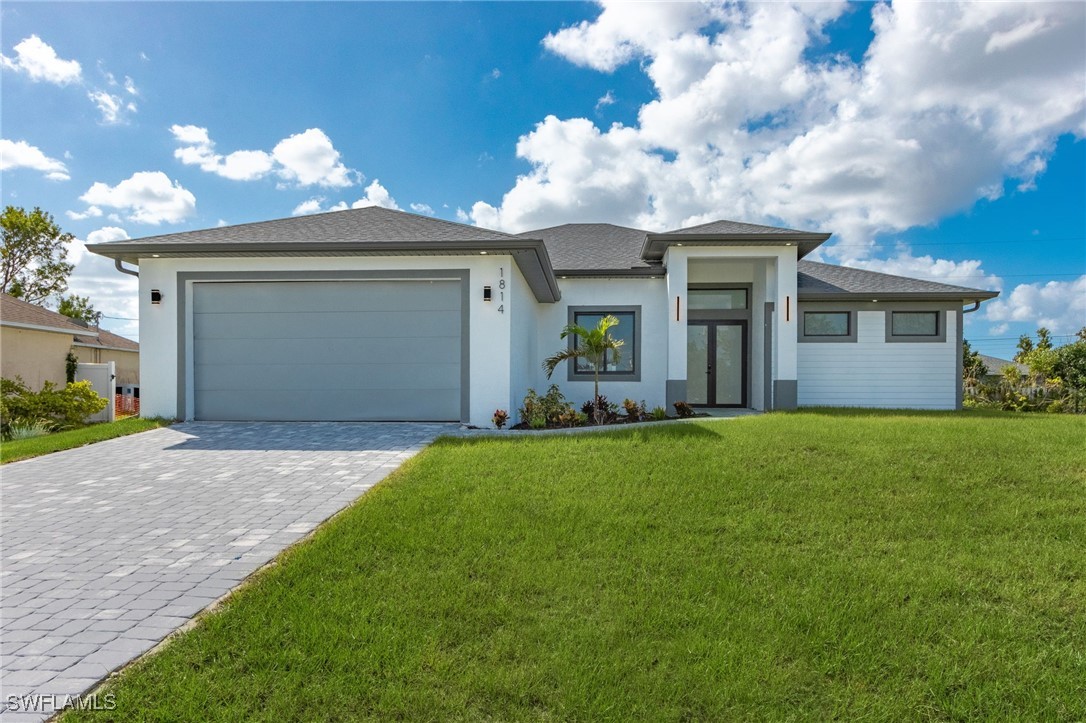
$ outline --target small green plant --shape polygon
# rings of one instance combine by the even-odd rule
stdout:
[[[547,425],[547,421],[545,417],[541,416],[537,416],[530,419],[529,426],[534,430],[545,429]]]
[[[502,429],[508,421],[508,412],[498,408],[493,414],[492,421],[497,429]]]
[[[541,417],[544,426],[560,424],[559,418],[569,405],[557,384],[551,384],[545,395],[541,396],[533,389],[529,389],[519,410],[520,419],[534,426],[535,420]]]
[[[651,411],[650,415],[654,421],[662,421],[667,419],[667,412],[665,408],[661,406],[655,406]]]
[[[677,413],[680,418],[688,418],[694,416],[694,410],[687,402],[683,401],[674,402],[674,407]]]
[[[7,438],[10,440],[21,440],[44,436],[53,432],[54,425],[46,419],[32,421],[24,420],[13,420],[9,427]]]
[[[577,418],[580,413],[575,410],[572,405],[567,404],[565,409],[560,414],[557,421],[561,427],[572,427],[577,426]]]
[[[589,416],[582,412],[576,411],[574,412],[575,418],[575,422],[574,426],[580,427],[586,425],[589,420]]]
[[[70,384],[74,382],[78,368],[79,361],[72,350],[69,350],[66,357],[66,382]]]

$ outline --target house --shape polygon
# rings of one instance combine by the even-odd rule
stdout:
[[[981,382],[988,383],[999,382],[1002,378],[1002,370],[1008,366],[1013,366],[1017,368],[1020,378],[1025,378],[1029,376],[1029,366],[1009,360],[1003,359],[982,354],[977,354],[980,360],[988,370],[987,373],[980,378]]]
[[[10,379],[19,376],[32,389],[39,389],[47,380],[61,386],[66,383],[66,358],[70,350],[82,363],[116,361],[116,384],[139,385],[139,345],[135,342],[42,307],[5,294],[0,294],[0,376]]]
[[[528,389],[548,386],[541,360],[560,346],[559,333],[570,322],[592,325],[603,314],[616,314],[625,349],[601,371],[601,393],[617,403],[627,397],[667,407],[679,400],[710,407],[789,409],[803,404],[952,409],[961,406],[961,318],[997,293],[803,261],[831,235],[725,221],[659,234],[607,224],[569,224],[515,235],[377,207],[371,207],[87,246],[139,278],[144,413],[197,420],[453,420],[488,427],[495,408],[515,411]],[[579,403],[592,397],[591,369],[568,365],[553,376],[569,399]]]

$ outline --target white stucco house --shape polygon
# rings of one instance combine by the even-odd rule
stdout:
[[[802,260],[831,235],[725,221],[660,234],[606,224],[570,224],[513,235],[377,207],[90,245],[90,251],[115,259],[119,270],[139,274],[142,407],[144,414],[199,420],[448,420],[488,426],[496,408],[515,412],[528,388],[547,388],[541,360],[560,347],[559,332],[571,320],[590,325],[603,314],[618,315],[625,353],[602,369],[601,393],[617,403],[626,397],[670,408],[674,402],[764,410],[816,405],[953,409],[961,406],[962,319],[995,293]],[[553,379],[577,405],[592,397],[590,368],[559,369]]]

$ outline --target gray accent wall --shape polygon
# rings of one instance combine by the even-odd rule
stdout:
[[[773,334],[773,324],[775,308],[775,302],[765,302],[764,309],[763,358],[763,410],[768,411],[772,410],[772,386]]]
[[[793,410],[797,408],[798,402],[797,380],[774,380],[773,385],[774,402],[773,409],[778,410]]]
[[[179,308],[179,358],[186,361],[179,371],[179,417],[185,413],[187,380],[193,384],[191,418],[208,420],[327,421],[463,421],[469,417],[468,298],[467,270],[444,271],[247,273],[215,272],[178,274],[178,288],[192,309]]]
[[[687,391],[687,379],[678,380],[666,379],[665,401],[667,410],[669,414],[674,413],[674,403],[680,401],[686,401]]]

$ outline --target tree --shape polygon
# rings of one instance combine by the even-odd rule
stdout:
[[[1018,350],[1013,358],[1014,361],[1020,363],[1024,363],[1023,358],[1034,350],[1034,345],[1030,336],[1025,334],[1019,336],[1017,347]]]
[[[1052,349],[1052,344],[1050,331],[1045,327],[1039,327],[1037,333],[1038,340],[1035,348],[1041,350],[1047,350]]]
[[[73,294],[66,297],[62,297],[58,309],[59,313],[70,318],[97,325],[100,315],[93,307],[90,301],[89,297],[81,297]]]
[[[978,351],[972,349],[970,344],[967,340],[963,340],[963,375],[966,380],[976,380],[988,374],[989,370],[981,359]]]
[[[72,234],[62,232],[51,215],[36,207],[28,215],[22,207],[7,206],[0,218],[3,242],[2,253],[2,270],[0,274],[0,291],[33,303],[41,303],[50,296],[62,294],[67,288],[67,279],[75,266],[66,262],[67,243],[74,239]]]
[[[594,388],[593,407],[596,424],[602,424],[606,411],[600,408],[604,405],[599,404],[599,370],[604,366],[608,352],[612,353],[612,360],[618,362],[624,342],[611,336],[609,330],[620,323],[617,317],[610,315],[601,318],[594,329],[589,330],[574,324],[567,325],[559,335],[562,340],[574,334],[579,342],[571,347],[562,349],[546,359],[542,364],[549,380],[558,365],[563,361],[584,358],[592,364],[594,375]]]

